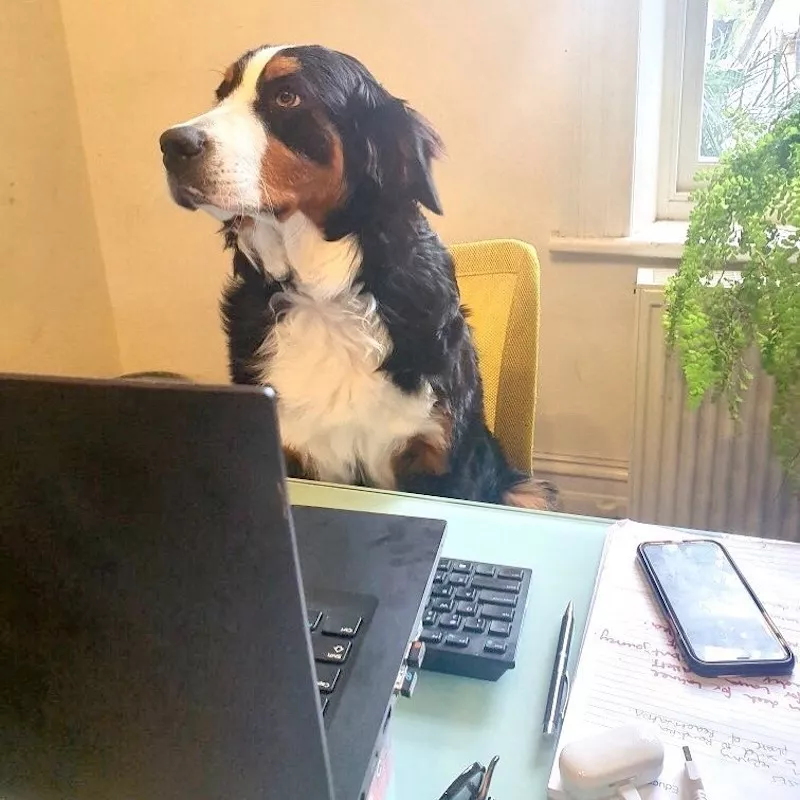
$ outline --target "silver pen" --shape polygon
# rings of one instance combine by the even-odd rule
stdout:
[[[569,694],[569,678],[567,669],[574,628],[574,602],[570,601],[563,616],[551,678],[543,724],[543,735],[552,736],[558,733],[562,724]]]

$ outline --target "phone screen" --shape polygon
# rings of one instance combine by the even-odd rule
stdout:
[[[790,655],[769,623],[722,547],[711,541],[689,541],[672,543],[645,543],[641,549],[688,645],[698,660],[705,662],[763,661],[782,661]]]

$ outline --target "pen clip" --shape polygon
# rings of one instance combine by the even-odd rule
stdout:
[[[563,722],[565,715],[571,689],[571,683],[568,672],[565,669],[562,682],[559,690],[558,705],[558,712],[559,724]]]

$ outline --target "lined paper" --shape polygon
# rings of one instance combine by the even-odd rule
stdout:
[[[667,751],[665,767],[657,784],[640,790],[643,800],[679,800],[690,796],[683,784],[682,745],[689,745],[703,777],[709,800],[800,800],[800,669],[796,666],[791,677],[706,679],[693,674],[685,663],[637,563],[636,548],[641,541],[696,538],[672,530],[625,521],[614,525],[608,535],[593,603],[559,745],[604,729],[636,721],[656,726]],[[800,660],[800,544],[744,537],[719,536],[794,651]],[[556,757],[548,788],[550,798],[564,798]]]

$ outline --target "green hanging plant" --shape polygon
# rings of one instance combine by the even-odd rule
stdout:
[[[668,347],[677,353],[687,386],[690,405],[696,408],[706,396],[726,397],[734,418],[751,377],[745,358],[752,347],[757,348],[763,369],[775,379],[775,393],[771,419],[773,447],[789,478],[800,488],[800,253],[800,109],[797,103],[764,132],[741,131],[736,146],[714,167],[703,174],[703,186],[694,193],[687,238],[678,272],[667,282],[665,322]]]

